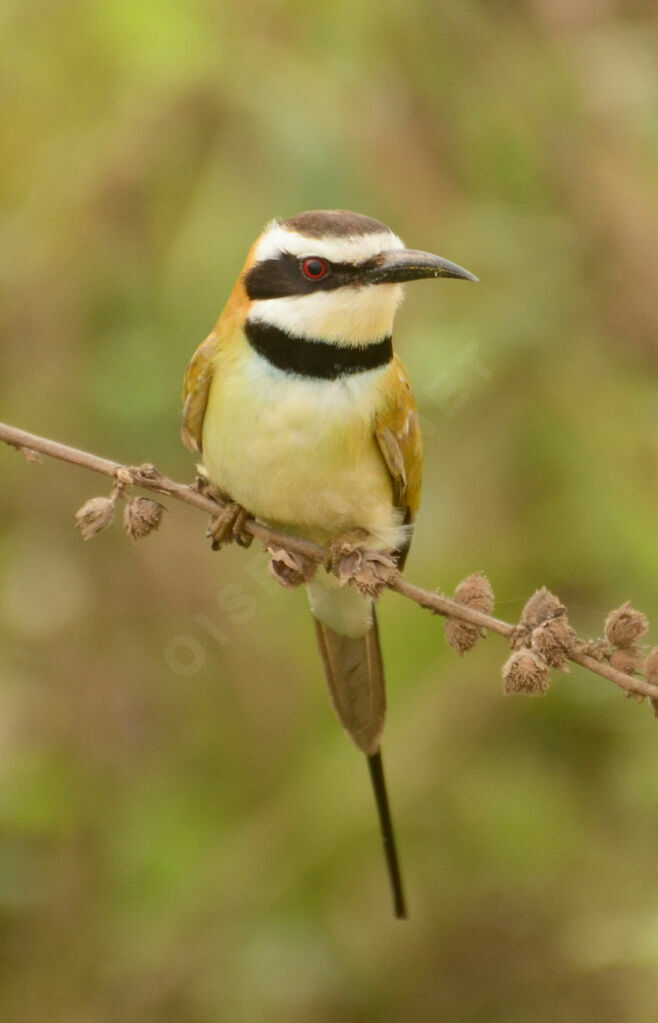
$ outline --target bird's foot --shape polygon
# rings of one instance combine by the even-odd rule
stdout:
[[[330,544],[326,565],[327,570],[333,572],[338,578],[340,585],[352,584],[364,595],[375,599],[379,597],[383,589],[395,579],[399,572],[394,550],[377,550],[363,546],[369,535],[364,529],[355,529],[338,537]]]
[[[268,545],[267,550],[271,557],[269,565],[270,574],[285,588],[292,590],[309,581],[313,576],[317,568],[317,564],[299,553]]]
[[[240,505],[235,502],[230,502],[215,516],[211,517],[206,534],[212,541],[211,546],[214,551],[232,542],[236,542],[240,546],[246,548],[250,546],[254,537],[244,529],[245,523],[249,516],[247,511]]]

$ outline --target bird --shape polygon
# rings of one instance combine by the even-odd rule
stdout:
[[[400,571],[404,567],[419,506],[422,476],[422,442],[417,408],[405,368],[392,348],[392,327],[406,282],[427,278],[477,279],[469,270],[431,253],[407,248],[398,235],[376,219],[355,212],[334,209],[309,211],[269,222],[250,249],[235,286],[212,332],[195,351],[184,374],[183,443],[202,456],[202,473],[228,504],[213,546],[232,538],[245,545],[250,541],[243,529],[247,516],[319,544],[367,568],[383,552]],[[386,710],[385,680],[374,599],[369,589],[319,569],[306,584],[325,676],[337,716],[359,750],[366,754],[380,825],[396,917],[406,918],[406,904],[383,768],[381,742]]]

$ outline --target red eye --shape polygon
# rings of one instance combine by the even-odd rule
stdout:
[[[302,264],[302,272],[307,279],[314,281],[324,278],[328,272],[328,264],[323,260],[316,257],[311,257],[304,260]]]

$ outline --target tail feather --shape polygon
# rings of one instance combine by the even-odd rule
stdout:
[[[399,919],[407,919],[407,912],[391,814],[388,800],[381,751],[368,756],[368,764],[379,816],[380,825],[393,897],[395,916]]]
[[[385,680],[376,616],[373,609],[372,624],[365,635],[354,638],[339,634],[315,618],[316,629],[327,682],[336,712],[341,722],[357,746],[367,755],[371,780],[375,797],[392,891],[396,918],[406,918],[406,908],[379,744],[384,725],[386,709]]]
[[[331,697],[339,719],[357,746],[369,756],[377,751],[385,720],[386,700],[383,670],[376,624],[362,637],[354,638],[338,634],[322,623],[315,620],[317,635]]]

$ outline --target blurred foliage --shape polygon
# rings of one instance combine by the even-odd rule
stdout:
[[[170,474],[190,479],[193,463],[178,441],[180,383],[186,360],[217,317],[249,245],[267,219],[316,207],[350,207],[386,221],[414,246],[437,251],[478,273],[481,284],[413,285],[398,322],[397,344],[418,390],[428,448],[424,505],[407,571],[412,580],[449,591],[474,569],[488,571],[502,617],[514,620],[534,587],[545,583],[566,601],[579,632],[598,635],[607,609],[630,597],[658,627],[657,457],[658,70],[654,3],[635,0],[339,1],[310,8],[294,0],[91,0],[12,0],[2,6],[2,230],[1,419],[128,462],[152,460]],[[0,514],[0,1015],[13,1023],[343,1021],[542,1023],[558,1019],[622,1023],[657,1018],[656,725],[649,709],[579,670],[557,678],[544,700],[502,699],[499,673],[506,649],[493,637],[462,662],[445,646],[440,623],[390,594],[380,610],[391,695],[385,751],[412,916],[405,926],[393,921],[365,766],[333,719],[302,594],[279,592],[256,551],[209,554],[199,514],[173,507],[160,534],[134,548],[117,527],[84,546],[72,528],[73,512],[105,484],[60,463],[30,466],[4,449]]]

